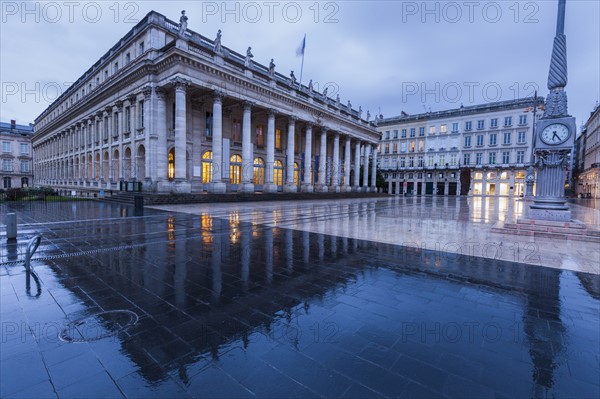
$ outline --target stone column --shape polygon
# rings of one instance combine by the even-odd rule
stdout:
[[[336,192],[340,191],[339,183],[340,185],[340,172],[339,139],[339,133],[335,131],[334,136],[333,152],[332,169],[332,178],[331,191]]]
[[[176,192],[189,192],[190,190],[185,190],[185,185],[187,178],[186,168],[187,160],[186,154],[187,140],[186,134],[187,130],[186,109],[186,95],[188,83],[179,79],[174,82],[175,90],[175,185],[180,187],[174,187]]]
[[[253,159],[252,155],[253,151],[251,137],[251,113],[252,103],[244,100],[243,107],[242,134],[242,181],[239,187],[239,192],[254,193],[253,174]]]
[[[131,154],[129,162],[130,174],[130,180],[134,182],[137,178],[136,164],[137,166],[136,157],[135,138],[137,134],[137,127],[138,121],[136,109],[137,109],[137,95],[132,95],[128,97],[130,104],[130,143]]]
[[[360,150],[361,146],[360,141],[357,141],[355,145],[354,171],[355,172],[354,177],[353,186],[354,184],[354,191],[356,192],[360,191],[359,187],[360,183]]]
[[[378,150],[376,145],[374,145],[373,148],[372,162],[371,169],[371,192],[377,192],[376,178],[377,160]]]
[[[368,192],[369,190],[369,186],[368,188],[369,182],[369,166],[370,148],[370,144],[365,144],[364,149],[363,170],[363,181],[362,185],[363,189],[362,191],[364,192]]]
[[[144,145],[145,149],[144,172],[144,190],[149,190],[153,181],[152,178],[154,168],[153,165],[155,162],[154,152],[152,151],[151,136],[154,132],[154,127],[152,123],[153,109],[153,88],[149,86],[145,86],[142,92],[144,96]],[[184,139],[186,136],[186,129],[184,129]],[[185,95],[184,97],[184,105],[185,103]],[[184,114],[184,120],[185,118],[185,112]]]
[[[284,187],[284,192],[296,192],[297,188],[294,182],[294,159],[295,125],[297,118],[294,116],[289,116],[288,121],[288,131],[286,153],[286,181]]]
[[[306,125],[306,133],[305,146],[304,157],[305,161],[304,172],[304,183],[302,184],[301,191],[304,192],[313,192],[314,188],[312,178],[312,124],[308,123]]]
[[[318,192],[328,192],[327,181],[327,171],[326,167],[327,157],[327,129],[324,127],[321,128],[321,133],[319,161]]]
[[[123,180],[123,175],[122,171],[123,171],[122,165],[123,159],[123,146],[122,144],[123,140],[123,136],[122,132],[124,131],[124,109],[122,101],[118,101],[116,105],[118,112],[118,131],[116,132],[118,143],[118,150],[119,154],[118,165],[118,170],[115,171],[115,179]]]
[[[168,179],[167,172],[168,159],[167,142],[167,117],[166,92],[162,87],[157,87],[155,91],[157,99],[157,124],[156,128],[157,140],[157,146],[155,162],[156,162],[157,191],[164,191],[164,187],[167,183]]]
[[[388,184],[388,194],[391,195],[392,193],[392,179],[393,178],[389,177]]]
[[[212,181],[209,185],[208,191],[212,193],[226,193],[226,184],[222,182],[223,152],[222,127],[222,100],[223,94],[219,91],[215,91],[213,94],[213,122],[212,143],[213,161],[212,168],[213,172]]]
[[[275,110],[269,108],[268,112],[267,135],[267,141],[266,158],[265,183],[263,186],[263,192],[277,192],[277,187],[274,183],[274,161],[275,139]]]
[[[346,136],[345,144],[344,157],[344,182],[342,191],[347,192],[351,191],[350,182],[350,177],[351,163],[350,159],[351,151],[351,141],[349,136]]]

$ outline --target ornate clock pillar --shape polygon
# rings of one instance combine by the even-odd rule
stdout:
[[[571,213],[565,198],[565,192],[566,168],[569,162],[569,155],[572,151],[576,131],[575,118],[569,115],[567,111],[567,96],[564,89],[567,83],[566,37],[564,33],[565,0],[558,0],[557,34],[554,39],[553,49],[548,79],[548,87],[550,91],[546,99],[544,115],[536,124],[536,136],[534,152],[536,157],[537,176],[536,185],[536,195],[528,213],[527,217],[531,219],[558,221],[570,221]]]

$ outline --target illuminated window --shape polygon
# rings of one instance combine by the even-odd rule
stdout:
[[[264,162],[262,158],[255,158],[254,161],[254,176],[253,181],[255,185],[260,185],[264,184],[264,175],[265,167]]]
[[[174,179],[175,171],[175,152],[174,148],[169,151],[168,156],[168,177],[169,181]]]
[[[298,186],[300,184],[299,179],[299,166],[297,162],[295,162],[294,165],[294,185]]]
[[[213,155],[212,151],[207,151],[203,154],[202,159],[202,182],[205,183],[210,183],[212,180],[213,167],[212,161]]]
[[[274,163],[274,183],[279,186],[283,186],[283,165],[281,161],[277,159]]]
[[[442,134],[446,134],[447,132],[447,126],[446,124],[442,124],[440,127],[440,133]]]
[[[275,132],[275,148],[277,149],[281,149],[281,131],[280,129],[276,129]]]
[[[242,160],[241,156],[236,154],[237,155],[232,155],[230,158],[230,183],[233,184],[240,184],[241,180]]]
[[[263,125],[257,125],[256,128],[255,132],[256,138],[256,145],[261,146],[265,145],[264,144],[263,135]]]

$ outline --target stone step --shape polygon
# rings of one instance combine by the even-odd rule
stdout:
[[[530,225],[526,225],[510,223],[504,223],[504,229],[524,231],[546,232],[553,233],[569,234],[580,235],[595,235],[600,236],[600,230],[594,230],[585,228],[585,225],[574,228],[560,227],[542,226]]]
[[[498,222],[492,227],[491,231],[495,233],[507,234],[532,237],[537,238],[548,238],[572,241],[582,241],[600,243],[600,231],[591,229],[568,229],[564,228],[559,231],[552,231],[557,229],[555,228],[550,230],[550,231],[542,229],[536,230],[530,228],[524,229],[518,228],[519,224]]]

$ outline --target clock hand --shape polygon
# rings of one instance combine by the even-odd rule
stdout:
[[[560,137],[557,135],[556,131],[553,131],[553,135],[552,137],[554,142],[554,138],[555,136],[558,140],[559,141],[560,141]]]

